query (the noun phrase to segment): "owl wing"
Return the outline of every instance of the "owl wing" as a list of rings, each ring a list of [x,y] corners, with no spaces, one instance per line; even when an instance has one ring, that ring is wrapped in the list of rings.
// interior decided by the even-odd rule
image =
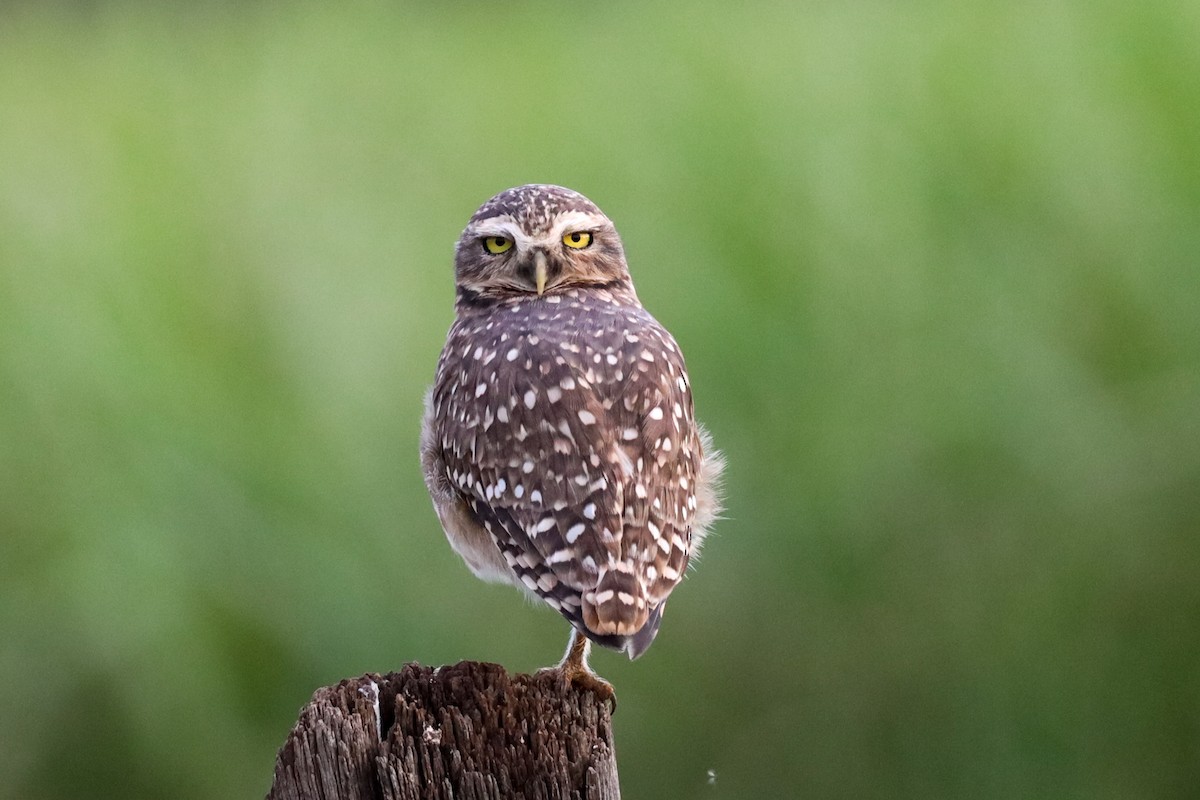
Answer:
[[[671,336],[640,308],[634,317],[614,313],[584,319],[569,335],[555,338],[525,331],[471,350],[445,399],[452,435],[442,436],[447,475],[481,525],[489,532],[518,581],[600,642],[614,646],[658,619],[661,605],[686,568],[695,501],[690,492],[699,459],[690,392],[682,358]]]

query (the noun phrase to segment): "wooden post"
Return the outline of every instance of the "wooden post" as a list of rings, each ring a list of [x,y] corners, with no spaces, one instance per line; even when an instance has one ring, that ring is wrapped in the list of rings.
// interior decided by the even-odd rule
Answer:
[[[620,800],[609,704],[590,692],[576,688],[554,673],[509,676],[500,665],[463,661],[453,666],[433,668],[410,664],[389,675],[370,674],[319,689],[303,710],[277,757],[274,781],[267,800],[491,800],[573,798],[580,800]]]

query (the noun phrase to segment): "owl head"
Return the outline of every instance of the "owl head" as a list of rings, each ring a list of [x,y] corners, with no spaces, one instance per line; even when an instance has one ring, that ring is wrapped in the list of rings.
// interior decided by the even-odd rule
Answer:
[[[531,184],[505,190],[484,203],[471,218],[456,246],[456,283],[461,293],[493,298],[554,294],[574,288],[623,286],[632,289],[621,241],[611,221],[596,205],[576,191],[553,185]]]

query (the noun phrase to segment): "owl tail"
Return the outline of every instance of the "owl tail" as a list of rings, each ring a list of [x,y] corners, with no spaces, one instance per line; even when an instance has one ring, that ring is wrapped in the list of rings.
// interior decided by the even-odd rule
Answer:
[[[630,660],[636,659],[647,650],[655,638],[660,627],[662,615],[665,609],[666,601],[664,600],[652,610],[646,623],[636,634],[626,640],[624,648]]]
[[[584,594],[582,601],[582,614],[584,623],[590,631],[601,636],[632,636],[645,626],[651,612],[642,584],[632,573],[613,570],[602,571],[594,590]]]

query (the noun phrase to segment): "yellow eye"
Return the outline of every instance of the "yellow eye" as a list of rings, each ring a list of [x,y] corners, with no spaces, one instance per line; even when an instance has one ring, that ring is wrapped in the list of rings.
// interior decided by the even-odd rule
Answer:
[[[487,252],[491,254],[501,254],[511,249],[513,242],[511,239],[500,236],[490,236],[483,239],[484,246]]]
[[[568,232],[563,237],[563,243],[568,247],[575,249],[582,249],[588,247],[592,242],[592,233],[585,231]]]

